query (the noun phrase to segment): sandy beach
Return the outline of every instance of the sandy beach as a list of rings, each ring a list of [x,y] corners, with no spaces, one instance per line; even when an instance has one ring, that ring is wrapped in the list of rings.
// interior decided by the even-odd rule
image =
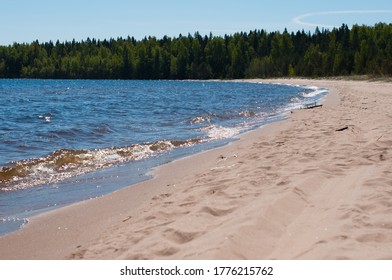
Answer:
[[[224,147],[205,152],[164,165],[154,171],[154,179],[120,190],[103,197],[79,203],[33,217],[23,229],[0,238],[0,259],[392,259],[392,84],[383,82],[330,80],[261,80],[265,82],[310,85],[330,88],[330,93],[322,107],[297,111],[289,115],[287,120],[269,125],[242,135],[240,139]]]

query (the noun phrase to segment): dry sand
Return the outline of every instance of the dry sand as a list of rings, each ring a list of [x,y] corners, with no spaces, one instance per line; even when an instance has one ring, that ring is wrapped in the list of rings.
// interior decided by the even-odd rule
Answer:
[[[0,238],[0,258],[5,259],[250,259],[392,259],[392,84],[379,82],[311,80],[271,80],[276,82],[327,87],[332,90],[323,107],[295,112],[288,120],[270,125],[243,135],[240,140],[224,147],[179,160],[158,168],[155,179],[121,190],[107,196],[67,207],[32,218],[30,223],[18,232]]]

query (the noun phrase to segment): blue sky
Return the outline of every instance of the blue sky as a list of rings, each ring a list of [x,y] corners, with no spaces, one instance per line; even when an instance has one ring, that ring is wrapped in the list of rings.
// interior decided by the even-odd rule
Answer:
[[[231,34],[238,31],[247,31],[257,29],[264,29],[268,31],[283,31],[286,26],[289,31],[306,30],[314,30],[316,25],[328,27],[339,26],[344,22],[350,26],[355,23],[372,25],[378,21],[392,23],[392,0],[374,0],[370,1],[352,0],[309,1],[301,0],[274,0],[270,1],[250,0],[199,0],[195,1],[175,0],[146,0],[142,1],[122,0],[65,0],[61,1],[49,0],[0,0],[0,45],[8,45],[14,42],[22,43],[37,40],[41,42],[58,40],[62,41],[75,39],[80,40],[89,38],[105,39],[130,36],[140,39],[146,36],[155,36],[161,39],[164,35],[173,36],[192,34],[198,31],[203,35],[211,33],[215,35]]]

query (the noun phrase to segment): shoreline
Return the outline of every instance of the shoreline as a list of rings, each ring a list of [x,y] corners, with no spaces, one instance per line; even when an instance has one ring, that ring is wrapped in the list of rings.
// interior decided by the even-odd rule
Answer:
[[[33,185],[27,184],[27,187],[17,185],[17,187],[7,185],[2,187],[6,191],[0,200],[0,204],[3,204],[0,210],[5,218],[0,217],[0,236],[4,236],[17,230],[23,225],[27,224],[29,219],[36,215],[92,198],[103,196],[122,188],[139,183],[152,177],[146,174],[151,174],[152,169],[168,162],[203,151],[226,145],[229,142],[238,140],[241,134],[272,122],[276,122],[286,118],[291,112],[287,110],[295,110],[299,109],[299,103],[294,102],[295,106],[291,104],[284,106],[274,114],[266,113],[264,123],[261,125],[262,118],[249,122],[250,126],[239,126],[230,124],[226,129],[224,124],[222,131],[220,124],[214,124],[210,127],[198,128],[206,135],[194,138],[190,137],[184,143],[189,141],[191,143],[195,140],[201,144],[187,146],[169,151],[162,156],[155,156],[149,157],[148,152],[144,152],[146,159],[140,160],[127,161],[125,166],[119,163],[107,168],[99,168],[92,172],[87,172],[84,174],[69,177],[65,175],[63,180],[57,182],[56,178],[57,174],[50,178],[52,184],[46,184],[38,180],[40,189],[42,183],[43,188],[49,192],[50,200],[45,200],[44,205],[40,200],[41,197],[45,197],[45,191],[40,191],[36,199],[30,194],[29,191],[34,191]],[[164,145],[169,144],[182,146],[182,143],[170,143],[163,138],[152,143],[140,141],[137,143],[118,147],[120,154],[123,148],[127,150],[134,145],[142,145],[149,151],[148,145],[156,145],[159,151],[161,141]],[[60,158],[64,158],[65,162],[68,158],[72,163],[73,159],[72,156],[66,154],[78,154],[78,149],[64,150],[58,147],[42,158],[54,158],[50,155],[56,154]],[[182,83],[194,82],[201,83],[221,83],[231,83],[235,88],[237,83],[242,87],[247,87],[246,84],[259,84],[248,81],[232,81],[208,80],[206,81],[176,81]],[[325,89],[303,86],[304,90],[308,90],[312,91],[311,99],[317,98],[320,103],[325,97]],[[107,155],[107,151],[114,149],[109,144],[105,146],[97,149]],[[64,190],[53,195],[50,193],[51,185]],[[90,156],[94,158],[94,148],[87,147],[82,151],[86,151]],[[249,112],[240,112],[245,117],[253,117],[254,111]],[[210,121],[208,116],[205,120],[202,116],[201,119],[196,119],[196,123]],[[8,204],[7,201],[12,201],[15,196],[19,202]],[[49,162],[47,167],[50,171],[53,168],[50,163],[53,159],[48,159]],[[22,159],[15,162],[14,165],[20,163],[23,165],[24,160]],[[123,173],[119,176],[124,176],[127,180],[117,177],[118,173]],[[72,169],[78,169],[71,166],[69,174],[72,174]],[[291,85],[290,88],[298,88],[298,85]],[[32,176],[32,182],[38,178]],[[113,178],[104,180],[105,176]],[[101,176],[104,177],[99,180],[95,179]],[[32,160],[37,159],[40,157],[32,157]],[[10,211],[10,206],[16,206]],[[33,203],[37,200],[39,205]],[[37,161],[40,168],[41,162]],[[29,169],[35,169],[30,166]],[[189,122],[193,123],[194,119]],[[299,91],[303,87],[299,87]],[[44,165],[46,167],[46,159]],[[19,209],[16,205],[20,205]],[[229,134],[233,135],[231,138]]]
[[[81,202],[33,217],[22,229],[0,238],[0,259],[232,259],[279,259],[392,258],[390,238],[385,234],[392,229],[382,215],[376,223],[382,233],[366,232],[369,228],[365,228],[359,237],[339,233],[344,228],[349,231],[360,226],[371,218],[364,213],[379,208],[374,202],[371,206],[351,204],[346,201],[336,205],[342,199],[339,195],[347,195],[356,190],[356,196],[373,195],[352,186],[352,181],[359,181],[360,185],[370,184],[367,176],[361,174],[385,173],[384,178],[376,177],[382,186],[390,186],[392,181],[386,167],[390,167],[391,159],[387,152],[390,143],[387,135],[382,134],[382,147],[373,147],[371,152],[380,152],[379,161],[373,164],[366,162],[366,155],[347,163],[341,154],[359,149],[366,144],[372,144],[366,132],[359,135],[365,139],[351,147],[348,142],[355,139],[362,130],[357,124],[348,124],[343,115],[352,115],[345,109],[364,107],[362,102],[373,97],[355,96],[354,89],[361,95],[364,87],[377,93],[377,88],[381,89],[386,97],[385,83],[319,80],[275,79],[271,80],[240,80],[280,83],[294,83],[327,87],[330,91],[322,108],[295,111],[289,119],[267,125],[241,135],[240,139],[222,147],[192,155],[158,167],[153,172],[153,179],[119,190],[103,197]],[[320,218],[337,222],[320,234],[315,226],[320,224]],[[380,111],[376,105],[366,101],[370,110],[387,115],[387,111]],[[390,213],[392,208],[387,201],[381,200],[387,209],[382,209]],[[329,188],[340,184],[345,186],[331,193]],[[376,128],[388,127],[384,119]],[[346,132],[336,132],[343,126],[349,126]],[[356,120],[365,121],[360,113],[356,113]],[[339,169],[333,164],[333,160],[340,161]],[[360,250],[354,250],[359,243],[365,247]],[[314,182],[319,182],[319,187],[314,189]],[[323,136],[328,139],[326,145],[322,140]],[[355,214],[361,216],[357,223]],[[372,248],[378,248],[377,253]]]

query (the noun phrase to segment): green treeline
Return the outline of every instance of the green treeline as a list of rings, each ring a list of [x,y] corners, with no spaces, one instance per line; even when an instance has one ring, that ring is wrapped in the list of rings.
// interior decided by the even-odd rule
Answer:
[[[21,44],[16,43],[11,46],[0,46],[0,78],[112,79],[220,79],[289,76],[304,76],[309,77],[350,75],[354,74],[381,75],[392,75],[392,24],[379,23],[374,26],[361,26],[355,25],[350,29],[344,24],[339,28],[320,31],[317,27],[314,33],[296,32],[268,32],[261,30],[222,36],[202,36],[198,33],[191,35],[172,38],[166,36],[161,39],[151,37],[138,41],[133,38],[102,40],[89,39],[79,42],[56,42]]]

